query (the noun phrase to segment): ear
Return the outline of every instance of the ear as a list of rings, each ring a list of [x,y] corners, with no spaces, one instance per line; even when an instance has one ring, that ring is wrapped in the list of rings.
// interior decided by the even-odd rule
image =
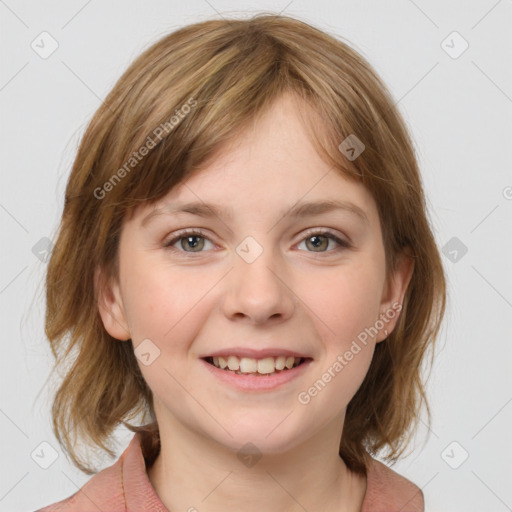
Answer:
[[[402,308],[404,297],[414,270],[414,258],[409,248],[406,248],[399,256],[395,270],[387,277],[382,296],[380,306],[379,324],[385,324],[380,328],[376,338],[376,343],[383,341],[392,333],[398,321]]]
[[[119,286],[116,280],[112,278],[107,278],[105,272],[98,266],[95,270],[94,279],[99,312],[104,326],[108,333],[114,338],[125,341],[131,338],[130,332],[127,324],[125,311],[120,292]]]

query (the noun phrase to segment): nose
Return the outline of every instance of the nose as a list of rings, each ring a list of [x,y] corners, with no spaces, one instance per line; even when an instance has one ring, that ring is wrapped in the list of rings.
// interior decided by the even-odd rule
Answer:
[[[281,322],[291,317],[295,307],[294,295],[288,282],[290,280],[282,264],[278,264],[272,250],[265,249],[254,261],[250,262],[238,254],[234,254],[234,265],[225,284],[226,288],[225,298],[223,304],[224,313],[229,319],[246,318],[256,324],[263,324],[269,321],[276,322]]]

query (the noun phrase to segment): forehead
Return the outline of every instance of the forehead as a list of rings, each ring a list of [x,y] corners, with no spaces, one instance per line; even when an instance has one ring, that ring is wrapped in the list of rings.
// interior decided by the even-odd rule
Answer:
[[[163,198],[154,205],[143,205],[137,218],[142,222],[163,211],[176,212],[181,209],[202,216],[216,216],[226,218],[271,214],[273,218],[281,216],[288,210],[291,214],[313,214],[338,207],[351,212],[368,221],[376,212],[371,195],[361,184],[343,175],[341,171],[328,164],[317,151],[305,124],[307,118],[301,115],[297,101],[293,96],[285,95],[275,102],[265,111],[246,125],[235,138],[228,141],[216,151],[184,181],[177,185]]]

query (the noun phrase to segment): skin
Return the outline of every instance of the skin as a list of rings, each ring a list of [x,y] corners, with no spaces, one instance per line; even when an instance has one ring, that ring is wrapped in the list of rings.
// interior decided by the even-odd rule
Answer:
[[[386,280],[384,247],[377,208],[372,196],[362,185],[346,179],[321,159],[311,142],[292,96],[284,96],[243,132],[201,170],[171,191],[156,207],[197,200],[232,209],[234,216],[205,218],[190,214],[157,215],[144,226],[140,223],[156,206],[143,205],[122,227],[119,282],[109,282],[101,291],[99,307],[105,328],[116,340],[132,340],[135,349],[146,338],[160,349],[160,354],[148,367],[137,360],[143,375],[153,392],[161,439],[161,453],[148,471],[148,478],[168,510],[233,511],[360,511],[366,489],[366,478],[350,472],[338,453],[346,407],[364,379],[370,364],[376,343],[383,341],[396,325],[397,314],[306,406],[298,402],[298,394],[308,389],[347,350],[360,332],[371,326],[396,302],[401,303],[412,273],[412,260],[403,258],[395,273]],[[235,346],[258,348],[282,347],[308,354],[314,360],[302,375],[274,391],[255,392],[239,391],[215,378],[198,358],[213,351]],[[329,199],[349,201],[365,211],[367,222],[343,210],[295,219],[282,214],[300,200],[317,201]],[[247,236],[252,236],[264,250],[254,262],[248,264],[235,250]],[[256,464],[247,468],[237,457],[238,450],[249,441],[263,454]],[[182,228],[198,228],[206,233],[196,238],[178,238],[170,249],[163,246]],[[326,237],[310,238],[326,229],[353,245],[347,248]]]

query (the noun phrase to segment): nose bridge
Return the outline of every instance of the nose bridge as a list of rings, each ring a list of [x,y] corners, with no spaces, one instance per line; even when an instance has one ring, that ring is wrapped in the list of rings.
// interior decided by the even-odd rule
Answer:
[[[261,243],[253,236],[248,236],[237,246],[234,256],[234,267],[231,274],[228,297],[225,304],[227,314],[231,316],[242,314],[258,322],[263,322],[276,314],[286,318],[293,312],[293,303],[291,292],[285,284],[284,271],[281,258],[277,258],[273,247],[265,246],[271,237],[264,238],[267,242]]]

